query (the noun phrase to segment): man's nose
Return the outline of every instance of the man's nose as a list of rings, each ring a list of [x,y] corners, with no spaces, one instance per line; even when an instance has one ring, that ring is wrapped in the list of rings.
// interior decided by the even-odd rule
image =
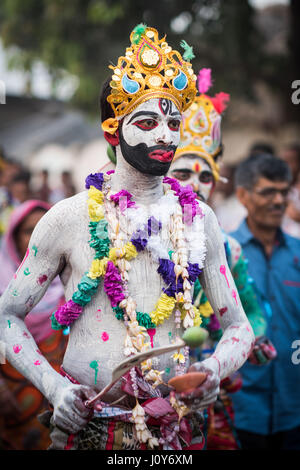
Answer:
[[[162,124],[160,127],[160,133],[157,137],[156,140],[157,144],[162,145],[168,146],[169,145],[173,142],[173,137],[171,133],[172,132],[169,128],[167,124]]]
[[[192,186],[193,189],[196,193],[199,189],[199,182],[194,180],[193,179]]]
[[[273,201],[273,203],[278,205],[283,204],[285,204],[287,199],[282,193],[281,191],[277,191],[275,194]]]

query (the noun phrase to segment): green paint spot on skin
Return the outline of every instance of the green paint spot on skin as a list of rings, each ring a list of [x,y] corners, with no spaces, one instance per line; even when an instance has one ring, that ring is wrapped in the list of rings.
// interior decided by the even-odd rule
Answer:
[[[97,382],[98,369],[99,371],[98,366],[99,368],[98,363],[95,359],[94,361],[93,361],[89,364],[90,368],[92,368],[95,372],[95,386]]]
[[[170,368],[166,368],[165,371],[165,372],[168,376],[170,373]]]
[[[18,293],[16,289],[14,289],[12,293],[13,296],[18,296]]]
[[[7,320],[9,328],[11,328],[11,324],[10,320]]]
[[[30,273],[29,268],[26,268],[24,271],[24,275],[28,276]]]
[[[34,255],[35,257],[38,251],[38,249],[34,244],[32,248],[34,251]]]

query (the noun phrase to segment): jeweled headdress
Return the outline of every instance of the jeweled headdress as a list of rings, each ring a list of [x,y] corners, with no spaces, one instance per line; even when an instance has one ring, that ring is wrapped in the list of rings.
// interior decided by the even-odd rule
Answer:
[[[115,119],[109,119],[101,125],[106,132],[115,133],[117,126],[117,120],[130,113],[142,102],[154,98],[164,98],[172,100],[181,112],[185,111],[192,103],[196,95],[196,76],[189,61],[194,57],[191,46],[190,48],[184,40],[181,44],[185,51],[183,55],[169,46],[164,37],[160,40],[156,29],[140,24],[130,34],[131,46],[126,49],[125,56],[119,57],[117,66],[109,66],[113,71],[112,79],[110,85],[112,90],[107,99],[115,113]]]
[[[212,97],[208,96],[206,93],[212,85],[211,76],[211,69],[204,68],[200,70],[198,77],[198,89],[200,94],[196,97],[193,103],[183,115],[183,120],[181,128],[181,138],[180,143],[175,154],[174,161],[184,154],[196,154],[205,160],[210,166],[213,172],[216,182],[219,178],[219,174],[220,170],[216,160],[221,150],[221,124],[222,114],[225,109],[230,98],[229,94],[221,92]]]

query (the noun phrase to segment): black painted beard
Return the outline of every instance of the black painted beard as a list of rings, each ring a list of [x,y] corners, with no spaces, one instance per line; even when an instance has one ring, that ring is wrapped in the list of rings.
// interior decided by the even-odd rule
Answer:
[[[151,175],[156,176],[162,176],[166,175],[169,169],[171,164],[177,148],[174,144],[167,147],[160,145],[149,147],[144,143],[141,143],[135,146],[130,146],[124,139],[121,126],[120,125],[119,134],[119,138],[120,148],[123,156],[126,161],[133,167],[142,173]],[[149,156],[151,153],[155,154],[160,152],[167,154],[172,154],[172,159],[170,156],[170,161],[161,161],[157,159],[152,158]]]

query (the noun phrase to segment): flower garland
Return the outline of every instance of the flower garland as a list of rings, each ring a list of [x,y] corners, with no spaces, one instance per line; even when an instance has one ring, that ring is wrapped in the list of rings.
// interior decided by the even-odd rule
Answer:
[[[71,299],[52,314],[52,328],[57,329],[64,328],[74,322],[81,314],[85,305],[89,303],[96,292],[102,279],[104,290],[108,297],[117,319],[123,320],[126,327],[124,350],[126,356],[149,350],[150,344],[146,340],[147,329],[155,328],[169,318],[175,309],[175,325],[178,330],[183,320],[183,328],[201,325],[200,311],[192,303],[191,290],[201,271],[199,263],[189,263],[184,231],[185,227],[183,219],[189,226],[196,215],[203,216],[191,188],[182,188],[178,182],[170,178],[164,178],[164,183],[168,184],[177,197],[179,202],[171,219],[170,237],[175,249],[169,253],[169,258],[159,258],[158,272],[166,285],[152,312],[146,313],[136,311],[136,302],[129,296],[128,287],[130,261],[146,248],[155,251],[151,238],[157,236],[163,224],[152,215],[145,224],[134,232],[129,242],[124,243],[119,221],[125,209],[137,209],[130,193],[123,190],[116,194],[111,194],[109,182],[110,176],[99,173],[87,176],[86,185],[88,192],[88,210],[90,219],[89,228],[91,238],[89,243],[96,253],[88,272],[83,275]],[[163,382],[162,377],[163,371],[152,370],[152,360],[148,359],[140,365],[145,380],[151,382],[154,388]],[[138,392],[136,392],[137,405],[133,414],[133,421],[148,441],[154,439],[148,431],[145,422],[141,423],[141,416],[136,412],[138,408]],[[176,374],[184,373],[184,366],[190,352],[186,347],[183,354],[178,352],[172,355],[176,365]],[[110,206],[106,211],[105,200],[120,210],[119,219]],[[190,217],[185,217],[185,205],[191,205]],[[111,237],[108,236],[108,223],[111,229]],[[135,416],[140,418],[136,423]]]

